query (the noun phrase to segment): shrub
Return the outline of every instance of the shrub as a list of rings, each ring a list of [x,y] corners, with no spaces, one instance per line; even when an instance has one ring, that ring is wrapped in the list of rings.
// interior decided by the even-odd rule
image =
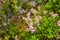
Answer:
[[[0,40],[60,40],[60,0],[0,0]]]

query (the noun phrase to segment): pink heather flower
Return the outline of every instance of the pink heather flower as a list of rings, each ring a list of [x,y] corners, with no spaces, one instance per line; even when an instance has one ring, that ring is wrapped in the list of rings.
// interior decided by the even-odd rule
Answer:
[[[26,18],[22,16],[23,18],[26,22],[28,25],[30,27],[25,30],[28,31],[26,30],[31,31],[31,33],[34,33],[35,29],[36,30],[33,26],[33,22],[32,22],[30,17],[30,13],[28,13],[27,16],[27,18]]]
[[[55,13],[54,15],[54,12],[52,12],[51,15],[54,19],[57,15],[58,16],[59,15]]]
[[[30,14],[32,13],[28,12],[27,14],[27,18],[26,18],[22,16],[23,19],[27,22],[31,21]]]
[[[22,16],[22,17],[27,23],[28,24],[31,20],[30,16],[30,12],[27,13],[27,18],[26,18]]]
[[[30,30],[33,30],[34,27],[29,27]]]
[[[21,15],[22,13],[26,13],[27,12],[23,9],[20,10]]]
[[[28,18],[30,18],[30,14],[32,13],[28,12],[27,15]]]
[[[33,27],[33,23],[30,21],[28,25],[29,27]]]
[[[43,18],[42,17],[38,15],[38,16],[35,17],[35,25],[36,23],[39,27],[39,20]]]
[[[28,17],[26,18],[22,16],[22,18],[26,21],[30,21],[30,18]]]
[[[25,20],[29,27],[33,27],[31,26],[33,25],[30,18],[29,17],[27,18],[23,17],[24,21]]]
[[[29,27],[29,29],[28,27],[26,31],[31,31],[31,33],[34,33],[36,29],[37,28],[31,27]]]
[[[34,28],[30,30],[32,34],[33,33],[34,33],[36,29],[37,28]]]
[[[27,31],[31,31],[31,33],[34,33],[36,29],[37,28],[31,27],[30,27],[25,30]]]
[[[34,33],[35,31],[35,29],[31,30],[31,33]]]
[[[31,6],[35,7],[35,1],[31,1],[30,4]]]
[[[34,13],[38,13],[37,12],[36,10],[32,8],[31,10],[30,8],[30,12],[34,14]]]
[[[38,15],[38,18],[41,19],[43,19],[41,18],[43,17]]]
[[[60,26],[60,20],[58,20],[57,23],[58,26]]]
[[[39,19],[36,15],[35,20],[35,24],[39,24]]]

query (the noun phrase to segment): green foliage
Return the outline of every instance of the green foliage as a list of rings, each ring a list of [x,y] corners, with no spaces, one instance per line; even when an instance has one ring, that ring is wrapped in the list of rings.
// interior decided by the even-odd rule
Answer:
[[[17,40],[15,39],[16,35],[18,35],[17,39],[22,40],[52,40],[57,39],[55,40],[60,40],[60,26],[58,26],[57,21],[60,20],[60,0],[43,0],[45,1],[41,0],[36,0],[32,3],[31,4],[29,3],[33,1],[27,0],[5,0],[1,2],[0,3],[1,7],[0,5],[0,38],[2,38],[2,40],[3,40],[3,38],[4,36],[4,40],[14,40],[12,39]],[[27,30],[25,29],[30,28],[29,27],[28,23],[29,25],[28,21],[29,23],[31,18],[32,23],[31,21],[32,24],[33,22],[33,27],[37,29],[32,33],[30,29],[30,32],[29,29]],[[28,13],[32,14],[30,15],[30,19],[28,18],[27,21],[22,18],[22,17],[29,17],[29,15],[27,16]],[[37,16],[41,16],[43,18],[39,19],[41,18],[38,18],[36,20],[35,22],[35,17]],[[36,13],[32,13],[31,10],[31,9],[35,9],[36,10],[32,11]],[[37,20],[38,19],[39,22],[39,25],[37,25],[38,23],[36,22]],[[3,26],[5,30],[2,29]],[[11,19],[10,20],[10,21],[7,20]],[[34,7],[32,6],[35,5]],[[22,9],[22,13],[21,11]],[[5,23],[7,24],[4,24]]]

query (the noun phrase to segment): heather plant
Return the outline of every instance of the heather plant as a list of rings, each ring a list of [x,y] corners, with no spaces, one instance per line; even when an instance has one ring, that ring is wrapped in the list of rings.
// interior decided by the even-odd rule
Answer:
[[[0,40],[60,40],[60,0],[0,0]]]

